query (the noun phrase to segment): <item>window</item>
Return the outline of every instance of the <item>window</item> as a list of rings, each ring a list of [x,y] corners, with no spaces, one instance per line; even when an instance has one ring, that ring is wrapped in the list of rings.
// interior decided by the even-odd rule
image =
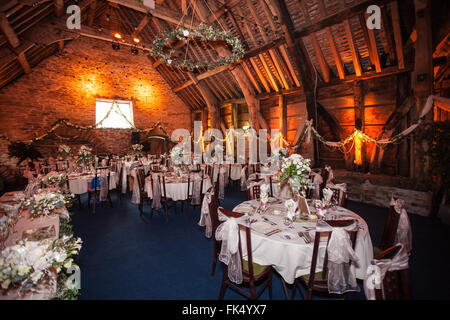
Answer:
[[[103,118],[104,120],[97,128],[132,128],[134,125],[132,103],[131,101],[112,100],[96,99],[96,123],[100,122]],[[111,111],[106,119],[104,119],[110,110]]]

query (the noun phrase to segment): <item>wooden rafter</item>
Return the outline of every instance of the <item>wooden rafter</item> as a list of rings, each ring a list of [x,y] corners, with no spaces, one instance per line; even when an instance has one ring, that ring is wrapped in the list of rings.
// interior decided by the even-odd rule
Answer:
[[[325,82],[329,82],[330,80],[330,74],[331,72],[329,67],[326,61],[322,51],[315,35],[313,34],[309,36],[314,49],[315,54],[319,64]]]
[[[367,13],[360,13],[359,16],[359,20],[367,46],[368,46],[369,56],[372,63],[375,67],[376,72],[381,72],[381,66],[377,48],[374,30],[367,28],[366,22],[368,17]]]
[[[351,29],[349,21],[346,18],[343,22],[346,36],[350,51],[355,71],[356,76],[361,76],[362,72],[362,69],[357,51],[354,43]]]
[[[345,78],[345,74],[344,67],[340,54],[337,49],[332,33],[330,27],[326,27],[328,28],[325,28],[325,33],[332,53],[339,76],[340,80]]]
[[[398,68],[401,69],[405,68],[404,56],[403,53],[403,45],[401,33],[400,20],[397,1],[393,1],[393,2],[389,4],[390,9],[391,11],[393,26],[393,30],[395,45],[396,53],[398,64]]]

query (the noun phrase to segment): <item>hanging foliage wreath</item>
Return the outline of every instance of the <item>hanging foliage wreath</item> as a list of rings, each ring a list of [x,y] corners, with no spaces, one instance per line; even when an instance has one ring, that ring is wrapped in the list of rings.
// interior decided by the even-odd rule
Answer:
[[[192,71],[197,68],[205,67],[208,69],[213,69],[223,65],[229,65],[242,58],[245,52],[243,45],[240,39],[234,36],[229,32],[220,29],[211,25],[206,25],[202,23],[195,29],[188,29],[183,26],[165,34],[162,38],[158,37],[154,40],[151,49],[155,58],[160,60],[165,64],[177,67],[185,68]],[[191,59],[178,59],[174,58],[175,49],[169,47],[169,43],[175,41],[184,41],[188,45],[190,40],[198,40],[206,42],[211,41],[223,41],[233,48],[229,57],[220,57],[213,61],[195,61]]]

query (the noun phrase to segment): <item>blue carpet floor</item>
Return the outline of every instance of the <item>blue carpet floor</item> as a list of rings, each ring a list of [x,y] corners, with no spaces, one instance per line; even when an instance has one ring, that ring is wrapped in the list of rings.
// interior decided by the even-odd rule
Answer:
[[[120,205],[118,197],[113,195],[113,209],[106,204],[97,205],[95,214],[87,206],[87,197],[82,197],[83,209],[74,206],[73,224],[75,235],[82,238],[83,242],[82,250],[76,260],[81,269],[81,299],[203,299],[214,300],[218,298],[222,274],[222,264],[218,262],[215,277],[210,276],[211,270],[213,241],[205,237],[203,228],[197,226],[200,211],[191,209],[187,217],[179,211],[177,216],[173,211],[169,212],[168,224],[162,215],[154,214],[153,219],[149,218],[150,207],[146,204],[144,216],[140,216],[136,205],[131,203],[129,194]],[[416,215],[410,215],[413,232],[413,253],[410,263],[414,299],[449,299],[450,278],[444,276],[450,267],[450,228],[439,221]],[[368,223],[373,243],[379,245],[387,213],[387,209],[349,201],[348,208],[361,215]],[[227,191],[226,198],[221,205],[229,210],[247,198],[245,192]],[[285,299],[279,276],[274,273],[273,284],[273,299]],[[228,288],[224,299],[245,299],[241,296]],[[363,291],[350,294],[349,299],[365,299]],[[260,299],[268,299],[268,293],[266,289]],[[300,299],[298,292],[296,298]]]

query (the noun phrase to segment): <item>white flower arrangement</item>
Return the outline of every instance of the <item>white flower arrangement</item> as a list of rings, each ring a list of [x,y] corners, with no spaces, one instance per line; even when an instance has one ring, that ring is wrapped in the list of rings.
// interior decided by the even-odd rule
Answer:
[[[141,155],[144,147],[142,144],[134,144],[133,146],[132,144],[132,149],[133,155]]]
[[[281,172],[279,176],[279,180],[281,184],[288,182],[293,192],[294,191],[301,192],[302,196],[306,196],[306,189],[313,187],[313,183],[309,178],[309,174],[311,170],[310,165],[311,160],[303,158],[300,154],[293,154],[286,158],[282,159]]]
[[[77,160],[76,160],[78,164],[82,164],[87,165],[91,163],[93,161],[92,148],[82,145],[79,150],[78,153]]]
[[[30,215],[32,219],[40,216],[46,216],[52,214],[62,214],[61,218],[69,218],[67,211],[63,211],[59,213],[55,210],[65,207],[70,207],[72,204],[72,196],[67,195],[60,191],[53,192],[43,189],[37,191],[39,192],[29,198],[25,200],[21,206],[22,209],[27,209],[30,211]]]
[[[183,161],[183,149],[179,146],[178,145],[173,147],[170,153],[170,157],[173,164],[177,165],[181,165]]]
[[[5,214],[0,216],[0,239],[5,239],[8,233],[9,227],[17,221],[17,217],[20,205],[20,203],[19,203],[15,205],[13,205],[1,204],[0,207],[4,210]]]
[[[61,188],[65,186],[67,179],[67,174],[65,173],[60,173],[50,172],[50,173],[46,175],[43,179],[44,183],[48,185],[48,186],[57,187],[55,186],[61,187]]]
[[[48,239],[40,241],[21,240],[15,245],[7,247],[0,253],[0,277],[1,291],[5,291],[12,287],[19,287],[21,292],[34,289],[37,285],[47,281],[52,281],[51,274],[54,273],[59,274],[61,270],[70,268],[73,264],[72,256],[78,254],[81,247],[82,242],[80,238],[73,238],[69,236],[64,237],[53,241]]]
[[[64,144],[58,146],[58,153],[61,157],[66,158],[70,155],[71,148],[68,146]]]

